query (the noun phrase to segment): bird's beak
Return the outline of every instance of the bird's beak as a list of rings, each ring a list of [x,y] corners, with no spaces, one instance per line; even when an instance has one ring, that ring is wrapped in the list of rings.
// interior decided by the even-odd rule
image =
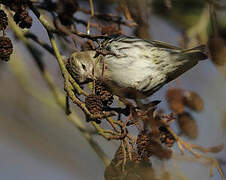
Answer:
[[[94,79],[93,75],[89,75],[85,78],[87,79],[81,84],[85,84],[93,81]]]

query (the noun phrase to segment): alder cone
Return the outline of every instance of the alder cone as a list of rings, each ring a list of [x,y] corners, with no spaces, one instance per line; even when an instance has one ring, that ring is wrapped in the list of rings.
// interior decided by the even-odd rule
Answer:
[[[86,97],[85,102],[85,104],[90,113],[94,115],[102,114],[103,112],[103,106],[102,101],[101,101],[99,96],[95,95],[88,95],[90,96]],[[85,119],[89,122],[90,121],[94,121],[99,124],[101,122],[100,119],[92,119],[88,117]]]
[[[152,140],[147,149],[147,151],[151,153],[153,155],[157,157],[162,160],[166,160],[171,158],[172,154],[172,151],[170,149],[166,148],[163,147],[160,143],[155,140]]]
[[[168,89],[167,93],[166,94],[166,98],[170,109],[173,111],[178,114],[182,113],[184,110],[183,94],[183,90],[182,89],[178,89],[174,88],[172,89]]]
[[[99,96],[95,95],[90,95],[86,98],[85,103],[85,104],[87,108],[90,112],[90,113],[94,114],[98,114],[102,113],[102,103]]]
[[[103,104],[103,105],[107,106],[112,104],[113,102],[113,97],[112,92],[111,94],[100,80],[97,80],[95,84],[95,90],[96,96],[97,94],[100,98]]]
[[[25,28],[30,28],[32,25],[32,19],[29,15],[27,11],[24,9],[24,10],[16,12],[14,15],[14,17],[13,17],[15,22],[17,23],[15,24],[18,24],[20,28],[24,29]]]
[[[18,11],[22,9],[26,3],[26,1],[24,0],[0,0],[0,3],[10,8],[10,10],[17,12]]]
[[[10,38],[6,37],[0,37],[0,60],[5,61],[9,61],[10,57],[11,53],[12,55],[13,50],[13,46],[11,41]]]
[[[147,134],[143,132],[144,133],[139,134],[137,138],[136,144],[137,144],[138,153],[139,153],[141,157],[148,158],[153,155],[159,158],[160,159],[170,159],[172,154],[172,151],[170,149],[166,148],[163,147],[154,137],[152,133],[147,133]]]
[[[161,143],[165,144],[167,148],[168,147],[172,147],[176,140],[172,134],[168,131],[166,127],[162,126],[160,128],[159,126],[160,135],[160,139]]]
[[[152,154],[147,150],[151,142],[151,139],[148,134],[147,134],[143,132],[138,135],[136,143],[139,155],[140,155],[145,158],[149,158]]]
[[[137,164],[141,163],[143,161],[150,161],[147,159],[142,158],[135,150],[131,152],[132,158],[132,160],[130,160],[129,158],[128,151],[126,154],[126,159],[127,163],[126,166],[130,164],[131,162],[132,161],[132,163]],[[124,157],[124,153],[122,147],[120,146],[117,151],[116,150],[113,160],[112,158],[112,163],[117,166],[122,165],[123,163]]]
[[[203,110],[204,106],[204,103],[202,99],[199,95],[198,93],[190,91],[186,91],[184,94],[184,104],[189,108],[192,110],[199,112]]]
[[[8,24],[8,18],[6,14],[3,10],[0,10],[0,30],[5,30],[7,28]]]
[[[186,112],[183,113],[178,115],[178,121],[177,119],[178,125],[182,133],[186,136],[191,139],[196,139],[198,136],[198,127],[196,122],[190,114]]]
[[[132,160],[130,160],[128,153],[127,151],[126,153],[126,157],[124,157],[124,154],[121,145],[115,153],[113,160],[112,160],[110,165],[105,169],[105,180],[151,180],[150,178],[155,176],[154,175],[154,170],[153,170],[151,162],[147,159],[143,159],[135,150],[131,152],[132,156]],[[124,171],[122,171],[123,166],[124,158],[126,158],[126,163],[124,167]],[[152,180],[155,180],[154,177]]]

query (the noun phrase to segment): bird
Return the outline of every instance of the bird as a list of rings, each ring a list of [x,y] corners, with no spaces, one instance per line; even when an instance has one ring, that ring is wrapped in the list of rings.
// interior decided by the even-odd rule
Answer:
[[[73,78],[80,84],[95,80],[101,80],[112,93],[121,97],[124,97],[132,99],[140,99],[145,98],[153,94],[166,84],[175,79],[193,67],[199,62],[208,58],[205,52],[205,45],[200,45],[196,47],[188,49],[183,49],[165,42],[157,41],[153,40],[149,41],[135,37],[123,35],[115,35],[110,37],[109,37],[103,41],[98,49],[104,53],[100,53],[94,50],[82,51],[74,53],[69,57],[66,67]]]

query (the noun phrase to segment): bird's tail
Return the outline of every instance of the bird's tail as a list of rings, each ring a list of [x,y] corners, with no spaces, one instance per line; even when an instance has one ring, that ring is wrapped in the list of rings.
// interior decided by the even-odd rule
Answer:
[[[176,78],[193,67],[198,63],[198,61],[204,60],[208,58],[205,52],[205,46],[201,45],[190,49],[186,49],[178,51],[177,52],[179,53],[179,57],[178,55],[177,58],[174,59],[174,61],[176,68],[175,70],[167,74],[167,80],[168,82],[175,79]]]
[[[206,47],[205,45],[201,45],[190,49],[185,49],[181,51],[186,57],[187,55],[189,59],[192,59],[200,61],[203,60],[207,59],[208,57],[206,53]]]

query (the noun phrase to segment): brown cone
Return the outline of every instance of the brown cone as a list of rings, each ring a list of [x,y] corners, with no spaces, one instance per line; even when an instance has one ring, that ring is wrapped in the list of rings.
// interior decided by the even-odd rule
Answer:
[[[169,106],[171,110],[178,114],[182,113],[184,111],[183,96],[183,91],[182,89],[178,89],[174,88],[172,89],[168,89],[167,93],[166,94],[167,101]]]
[[[0,10],[0,30],[5,30],[7,28],[8,24],[8,18],[6,14],[3,10]]]
[[[159,126],[160,135],[160,139],[161,143],[163,143],[168,147],[172,147],[176,140],[175,139],[172,134],[168,131],[166,127],[162,126],[160,128]]]
[[[140,155],[135,151],[132,152],[132,160],[129,159],[128,151],[126,154],[126,163],[124,167],[124,170],[126,171],[122,171],[123,167],[124,154],[121,145],[116,152],[112,161],[111,160],[111,164],[105,169],[105,180],[151,180],[150,177],[150,173],[154,178],[154,171],[153,171],[151,162],[147,159],[142,159]],[[148,178],[146,178],[146,175],[148,175]]]
[[[85,102],[85,104],[90,113],[94,115],[102,114],[103,112],[103,106],[102,101],[101,101],[99,96],[95,95],[88,95],[90,96],[86,97]],[[87,119],[88,122],[92,120],[96,121],[96,122],[100,123],[100,120],[96,119],[92,119],[88,118]]]
[[[1,0],[0,3],[6,5],[4,6],[8,6],[11,10],[16,12],[16,11],[20,10],[20,9],[24,6],[22,5],[27,3],[23,0]]]
[[[86,98],[85,102],[87,109],[91,112],[89,113],[96,114],[101,114],[102,112],[102,103],[99,96],[95,95],[90,95]]]
[[[160,143],[156,141],[154,135],[150,133],[147,134],[143,132],[144,133],[139,134],[137,140],[136,144],[137,144],[138,153],[143,157],[145,158],[149,158],[152,155],[154,155],[160,159],[170,159],[172,154],[172,151],[168,149],[163,147]]]
[[[203,110],[204,104],[204,103],[201,97],[195,92],[190,91],[186,91],[184,94],[184,104],[189,108],[192,110],[199,112]]]
[[[150,142],[151,144],[151,139],[148,134],[147,134],[144,132],[143,132],[139,134],[137,138],[136,144],[137,146],[138,152],[142,157],[149,158],[152,154],[146,150],[148,149]]]
[[[179,115],[178,116],[178,125],[182,133],[186,136],[191,139],[196,139],[198,136],[198,127],[195,120],[193,118],[189,113],[185,112]]]
[[[13,50],[13,46],[11,40],[7,37],[0,37],[0,60],[5,61],[9,61],[10,57],[11,53],[12,55]]]
[[[14,17],[14,22],[15,20],[16,24],[19,24],[19,27],[24,28],[30,28],[32,25],[32,19],[29,15],[27,11],[24,9],[15,13],[13,19]]]
[[[97,80],[95,86],[95,91],[96,95],[98,95],[99,96],[101,100],[104,105],[111,105],[113,101],[113,95],[111,94],[100,80]]]

